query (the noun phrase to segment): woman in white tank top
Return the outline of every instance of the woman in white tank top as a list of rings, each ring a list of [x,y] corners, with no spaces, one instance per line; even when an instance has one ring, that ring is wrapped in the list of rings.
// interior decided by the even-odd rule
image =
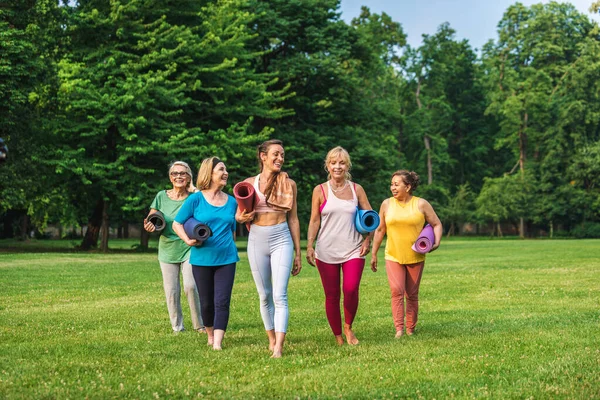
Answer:
[[[356,229],[354,223],[357,207],[364,210],[372,210],[364,189],[359,185],[350,181],[351,177],[349,173],[351,166],[350,156],[346,150],[339,146],[329,151],[325,159],[325,168],[328,173],[328,181],[315,187],[313,191],[311,217],[308,230],[307,253],[307,261],[313,266],[317,266],[325,292],[325,304],[327,319],[338,344],[343,345],[340,305],[340,283],[344,296],[344,325],[343,330],[347,343],[355,346],[359,342],[351,328],[358,308],[360,282],[365,263],[365,256],[369,251],[372,234],[363,237]],[[318,233],[316,252],[313,246]],[[344,281],[340,282],[340,270]]]

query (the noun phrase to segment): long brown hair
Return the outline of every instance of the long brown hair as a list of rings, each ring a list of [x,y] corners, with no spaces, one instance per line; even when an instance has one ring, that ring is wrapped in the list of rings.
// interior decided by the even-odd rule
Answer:
[[[264,167],[261,157],[260,157],[262,153],[267,154],[270,146],[275,145],[279,145],[283,147],[283,141],[276,139],[272,139],[264,142],[257,146],[257,155],[259,166],[260,172],[262,172]],[[281,170],[271,175],[266,185],[265,189],[264,194],[267,200],[268,200],[275,187],[275,183]]]

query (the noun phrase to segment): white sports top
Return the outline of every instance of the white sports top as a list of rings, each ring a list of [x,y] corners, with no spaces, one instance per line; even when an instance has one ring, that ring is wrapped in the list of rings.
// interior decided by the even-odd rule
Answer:
[[[282,212],[284,211],[277,210],[269,206],[266,202],[266,197],[259,189],[259,180],[260,174],[255,177],[253,185],[258,198],[257,204],[256,202],[254,210],[257,214],[260,213]]]
[[[358,201],[353,182],[349,182],[353,195],[352,200],[343,200],[336,197],[330,187],[329,182],[327,182],[328,194],[324,204],[321,210],[321,223],[315,251],[317,259],[328,264],[340,264],[355,258],[365,258],[359,256],[363,239],[361,234],[356,230],[354,222],[358,204]]]

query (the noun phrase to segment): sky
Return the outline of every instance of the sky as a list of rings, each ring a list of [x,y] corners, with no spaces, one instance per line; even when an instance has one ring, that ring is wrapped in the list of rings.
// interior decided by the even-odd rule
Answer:
[[[488,40],[497,38],[497,25],[507,8],[516,2],[508,0],[341,0],[342,19],[349,22],[360,14],[361,5],[367,5],[372,12],[379,14],[383,12],[391,16],[393,20],[400,23],[407,37],[407,42],[413,47],[418,47],[421,43],[421,34],[434,34],[441,23],[448,22],[455,31],[457,40],[467,39],[473,48],[480,50]],[[587,15],[596,21],[600,22],[600,16],[590,14],[588,10],[594,0],[571,0],[570,2],[581,12]],[[521,0],[520,2],[526,6],[538,3],[548,3],[548,0]]]

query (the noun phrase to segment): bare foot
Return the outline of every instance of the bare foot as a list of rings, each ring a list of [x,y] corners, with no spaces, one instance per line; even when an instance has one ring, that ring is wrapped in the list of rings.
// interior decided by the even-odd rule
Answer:
[[[274,350],[273,348],[273,353],[271,357],[272,358],[281,358],[282,356],[282,348],[275,348]]]
[[[345,337],[346,335],[346,340],[349,345],[358,345],[359,341],[356,337],[350,325],[345,324],[344,329]]]
[[[401,338],[404,334],[404,331],[402,330],[400,330],[396,332],[395,337],[397,339]]]
[[[336,342],[338,346],[342,346],[344,342],[342,335],[336,335],[335,338]]]
[[[219,345],[213,344],[213,350],[218,350],[218,351],[222,350],[222,347]]]
[[[268,349],[269,347],[269,351],[273,351],[275,347],[275,341],[273,340],[274,341],[270,341],[269,344]]]
[[[406,333],[409,337],[410,336],[414,335],[414,329],[412,330],[408,330],[407,328]]]
[[[214,337],[212,336],[208,336],[207,343],[207,345],[212,346],[213,346],[214,342]]]

